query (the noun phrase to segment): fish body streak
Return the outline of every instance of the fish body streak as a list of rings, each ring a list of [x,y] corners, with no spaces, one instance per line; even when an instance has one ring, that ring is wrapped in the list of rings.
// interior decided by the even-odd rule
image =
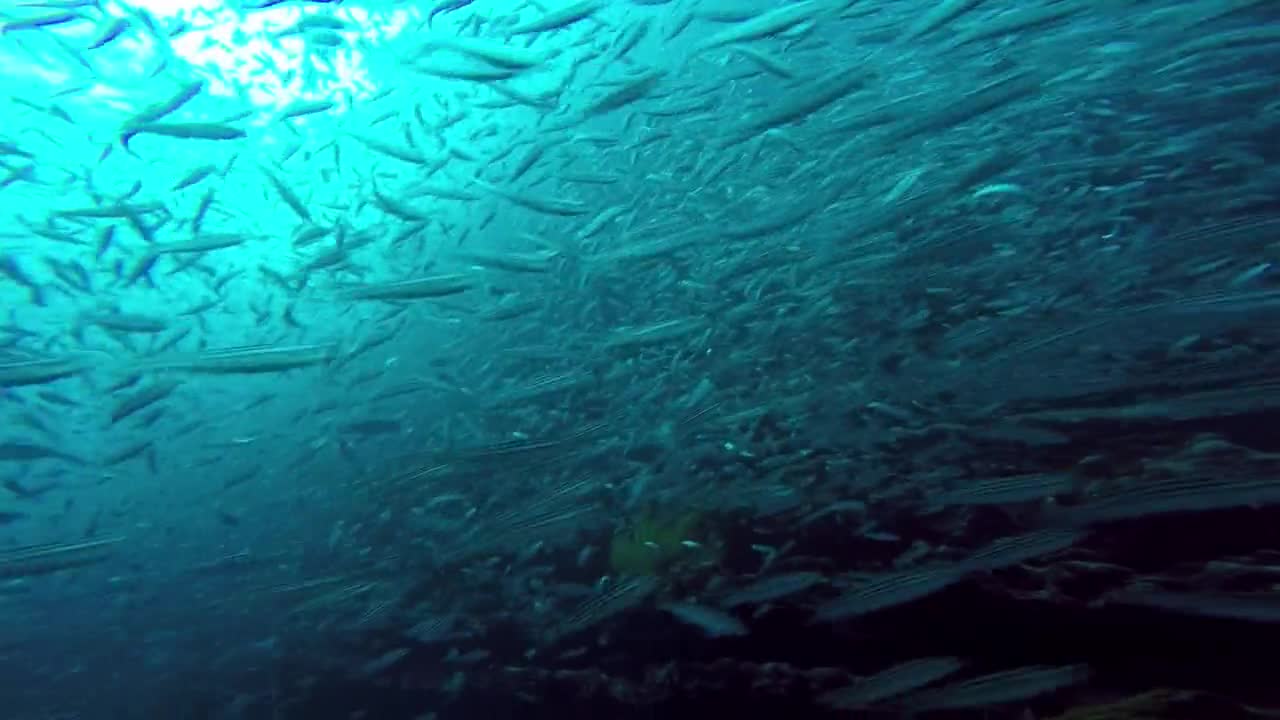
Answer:
[[[434,19],[436,16],[462,9],[472,4],[475,0],[452,0],[436,6],[429,12],[427,22],[427,27],[430,28]]]

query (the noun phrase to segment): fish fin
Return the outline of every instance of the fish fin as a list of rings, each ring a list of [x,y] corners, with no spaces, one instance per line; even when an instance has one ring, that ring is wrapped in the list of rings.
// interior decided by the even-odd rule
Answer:
[[[122,131],[119,137],[119,142],[123,150],[127,152],[135,158],[139,157],[136,152],[132,150],[129,146],[130,141],[141,131],[135,127],[125,127]]]

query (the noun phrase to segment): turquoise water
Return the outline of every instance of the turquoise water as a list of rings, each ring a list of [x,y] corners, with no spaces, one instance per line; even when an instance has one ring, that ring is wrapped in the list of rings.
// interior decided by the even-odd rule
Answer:
[[[0,695],[8,718],[564,717],[589,706],[594,717],[952,712],[957,717],[1054,717],[1072,707],[1170,686],[1265,705],[1267,684],[1229,663],[1213,672],[1178,654],[1147,677],[1118,659],[1109,612],[1136,612],[1192,639],[1229,632],[1198,622],[1243,622],[1261,644],[1280,615],[1270,596],[1280,445],[1276,438],[1280,292],[1280,105],[1276,12],[1266,2],[908,0],[258,3],[77,1],[0,5]],[[1008,613],[1035,627],[1085,625],[1026,648],[938,630]]]

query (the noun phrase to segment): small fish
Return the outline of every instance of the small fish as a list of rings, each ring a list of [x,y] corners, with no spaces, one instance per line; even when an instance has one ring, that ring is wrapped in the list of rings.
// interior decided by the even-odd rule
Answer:
[[[275,346],[265,345],[239,347],[144,359],[137,363],[137,370],[172,370],[203,374],[254,374],[279,372],[287,370],[326,364],[333,360],[336,347],[332,344],[308,344]]]
[[[0,525],[7,525],[22,520],[27,519],[29,515],[21,512],[5,511],[0,511]]]
[[[488,552],[494,549],[513,549],[539,542],[549,530],[559,527],[572,527],[574,523],[584,522],[597,509],[593,504],[585,502],[571,503],[555,497],[548,497],[537,501],[534,506],[495,515],[490,523],[493,529],[487,531],[484,538],[470,541],[468,551]]]
[[[0,19],[0,35],[11,32],[37,29],[65,24],[83,18],[81,14],[73,12],[56,12],[52,13],[11,20]]]
[[[1074,528],[1060,529],[1050,528],[1021,535],[999,539],[976,551],[960,562],[959,566],[971,571],[989,571],[1013,566],[1046,555],[1062,551],[1075,545],[1087,536],[1088,532]]]
[[[904,698],[899,705],[910,712],[923,712],[937,710],[951,710],[986,707],[1025,700],[1065,687],[1078,684],[1087,680],[1091,674],[1087,666],[1078,664],[1067,666],[1029,666],[990,674],[930,690],[926,690]]]
[[[261,167],[262,171],[281,198],[300,219],[309,224],[314,224],[310,214],[303,202],[280,177],[265,167]]]
[[[475,278],[464,274],[449,274],[423,277],[397,282],[373,284],[348,287],[341,291],[341,297],[350,300],[407,300],[440,298],[465,292],[474,286]]]
[[[247,137],[247,133],[242,129],[227,125],[215,123],[183,122],[149,122],[127,127],[120,135],[119,142],[124,149],[129,150],[129,142],[138,134],[150,134],[180,139],[223,140],[233,140]]]
[[[366,677],[377,675],[385,671],[398,662],[410,653],[410,648],[397,648],[386,652],[376,658],[361,665],[359,670],[359,674]]]
[[[61,486],[55,482],[33,487],[23,485],[13,478],[3,481],[2,485],[16,497],[25,500],[37,500],[44,495]]]
[[[1053,496],[1071,492],[1075,486],[1075,480],[1066,474],[1030,474],[979,480],[961,480],[954,489],[930,493],[929,500],[934,506],[998,505],[1040,501]]]
[[[1180,512],[1200,512],[1238,507],[1280,504],[1280,483],[1273,477],[1223,477],[1215,476],[1193,476],[1129,485],[1092,499],[1080,505],[1062,508],[1051,513],[1051,517],[1076,526],[1117,521]]]
[[[157,254],[183,254],[196,253],[201,254],[216,250],[236,247],[241,245],[246,241],[245,237],[238,235],[205,235],[191,240],[159,244],[152,247],[151,252]]]
[[[133,265],[128,271],[124,273],[121,279],[126,287],[134,285],[140,278],[147,278],[148,282],[151,282],[151,278],[150,273],[160,256],[157,252],[144,252],[137,259]]]
[[[202,92],[204,88],[204,81],[198,80],[183,85],[171,96],[143,109],[130,118],[126,126],[135,126],[150,123],[175,112]]]
[[[821,704],[833,708],[847,710],[862,709],[923,687],[957,672],[964,667],[963,661],[954,657],[931,657],[908,661],[888,668],[871,676],[860,678],[851,685],[824,693],[817,699]]]
[[[157,381],[143,387],[120,400],[110,412],[110,423],[114,424],[168,397],[182,382],[170,379],[171,380]]]
[[[516,205],[537,212],[548,215],[566,217],[586,214],[590,212],[590,207],[584,203],[568,201],[509,191],[477,179],[472,179],[471,182],[478,185]]]
[[[338,18],[320,14],[306,14],[296,23],[288,28],[275,33],[274,37],[279,38],[306,33],[312,31],[324,30],[339,31],[348,29],[347,23]],[[326,0],[313,0],[322,2]]]
[[[580,117],[584,119],[608,113],[622,108],[648,96],[667,74],[664,69],[653,68],[630,76],[624,83],[589,102],[580,112]],[[587,212],[584,208],[583,213]]]
[[[933,3],[931,9],[927,12],[903,34],[901,40],[906,43],[917,39],[942,27],[975,7],[982,0],[942,0],[939,2]]]
[[[700,316],[668,320],[645,326],[618,328],[602,341],[602,348],[616,350],[633,350],[637,348],[667,343],[701,333],[706,327],[706,320]]]
[[[129,20],[122,18],[118,18],[104,29],[95,41],[88,46],[89,51],[101,48],[110,43],[130,28]]]
[[[327,100],[317,101],[298,99],[283,107],[279,112],[278,119],[283,120],[293,119],[310,115],[324,113],[336,107],[336,103]]]
[[[728,594],[721,599],[719,604],[724,608],[732,609],[742,605],[767,603],[800,593],[825,582],[824,576],[819,573],[810,571],[799,571],[765,577]]]
[[[710,637],[743,636],[749,633],[747,626],[731,614],[717,608],[686,602],[673,602],[660,605],[660,609],[670,613],[682,622],[695,627]]]
[[[0,388],[6,388],[45,384],[81,373],[93,365],[86,356],[74,356],[20,361],[8,363],[0,363]]]
[[[549,11],[540,17],[518,24],[507,31],[512,36],[552,31],[564,28],[590,17],[602,7],[603,3],[598,0],[581,0]]]
[[[123,541],[123,538],[114,537],[68,544],[58,544],[36,545],[0,551],[0,579],[8,579],[44,575],[67,569],[99,563],[109,558],[115,545]]]
[[[515,273],[530,273],[539,274],[549,272],[552,268],[551,261],[555,259],[558,254],[553,252],[535,253],[491,253],[473,252],[458,256],[460,259],[481,267]]]
[[[433,21],[436,16],[456,11],[471,5],[474,0],[446,0],[446,1],[436,5],[429,11],[426,26],[430,29]]]
[[[548,639],[553,641],[567,635],[588,629],[618,614],[640,605],[657,590],[657,580],[649,576],[638,576],[620,580],[600,594],[583,603],[576,608],[548,635]]]
[[[17,258],[11,255],[0,255],[0,274],[28,291],[32,305],[45,306],[42,286],[31,278],[25,271]]]
[[[81,314],[80,324],[94,325],[114,332],[151,334],[163,332],[169,327],[169,322],[162,318],[133,313],[102,311],[92,311]]]
[[[56,459],[66,461],[76,465],[83,466],[88,464],[86,460],[75,455],[58,450],[54,448],[24,441],[9,441],[0,443],[0,461],[21,462],[26,462],[43,459]]]
[[[405,632],[406,637],[423,644],[431,644],[447,642],[459,633],[456,627],[458,617],[451,615],[439,615],[430,617],[415,624]]]
[[[171,189],[171,191],[176,191],[190,187],[198,183],[218,171],[217,167],[210,164],[205,164],[192,169],[189,173],[181,178]]]
[[[1232,593],[1213,591],[1193,591],[1187,592],[1162,589],[1145,583],[1139,583],[1105,597],[1105,603],[1160,609],[1187,615],[1227,618],[1249,622],[1270,623],[1280,623],[1280,600],[1274,592]]]
[[[874,576],[834,599],[817,607],[810,622],[832,622],[862,615],[886,608],[911,602],[940,591],[960,581],[965,575],[965,569],[947,566],[937,566],[928,568]]]
[[[155,447],[151,440],[144,440],[125,447],[118,451],[107,456],[103,461],[104,466],[110,466],[117,465],[142,456]]]
[[[327,30],[307,32],[304,37],[309,44],[326,48],[334,48],[343,46],[345,41],[341,34]]]
[[[726,29],[712,36],[696,47],[694,52],[701,52],[731,44],[774,36],[811,19],[823,10],[823,4],[814,0],[803,0],[776,7]]]

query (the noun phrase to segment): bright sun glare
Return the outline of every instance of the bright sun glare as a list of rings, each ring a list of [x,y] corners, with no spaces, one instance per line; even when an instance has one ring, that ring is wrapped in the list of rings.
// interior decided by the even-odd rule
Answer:
[[[170,41],[174,55],[203,72],[209,93],[228,96],[241,95],[253,104],[267,108],[281,107],[295,100],[358,98],[373,94],[378,87],[370,76],[361,46],[395,38],[410,18],[402,9],[373,18],[366,10],[343,5],[302,7],[286,4],[255,11],[238,11],[217,0],[129,0],[129,6],[144,9],[163,22],[185,21],[190,28]],[[346,22],[349,29],[337,32],[345,42],[340,47],[312,46],[302,35],[277,37],[280,32],[296,25],[305,14],[329,14]],[[137,48],[154,52],[154,39],[139,35]]]

